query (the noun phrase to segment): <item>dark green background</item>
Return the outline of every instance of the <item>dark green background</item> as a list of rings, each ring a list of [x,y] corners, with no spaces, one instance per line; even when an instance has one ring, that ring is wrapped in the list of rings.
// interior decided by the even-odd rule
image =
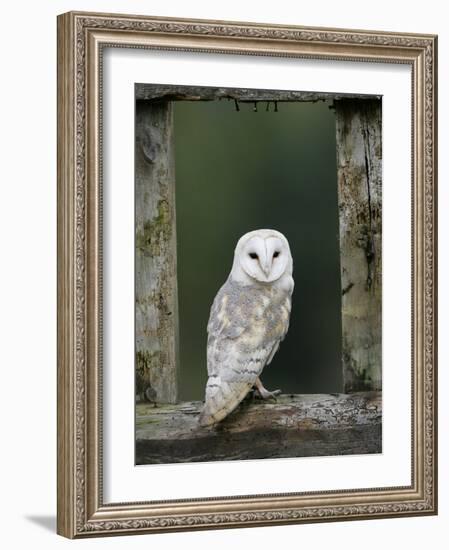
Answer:
[[[270,366],[265,369],[261,378],[267,389],[281,388],[284,393],[329,393],[342,391],[340,288],[336,168],[335,117],[328,103],[279,103],[278,112],[265,111],[266,103],[259,103],[258,112],[253,112],[253,105],[241,103],[238,113],[232,101],[175,102],[175,154],[180,334],[180,400],[203,399],[207,377],[206,356],[206,327],[213,298],[230,273],[235,245],[239,237],[248,231],[260,228],[273,228],[283,232],[289,241],[293,257],[295,286],[289,332]]]

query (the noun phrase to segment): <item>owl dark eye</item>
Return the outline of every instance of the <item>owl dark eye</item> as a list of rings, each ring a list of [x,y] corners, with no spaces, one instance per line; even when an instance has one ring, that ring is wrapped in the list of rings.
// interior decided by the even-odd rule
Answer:
[[[279,251],[275,251],[273,254],[273,258],[277,258],[278,257],[280,253]]]
[[[257,254],[252,252],[253,253],[249,253],[250,258],[253,259],[258,259],[258,255]]]

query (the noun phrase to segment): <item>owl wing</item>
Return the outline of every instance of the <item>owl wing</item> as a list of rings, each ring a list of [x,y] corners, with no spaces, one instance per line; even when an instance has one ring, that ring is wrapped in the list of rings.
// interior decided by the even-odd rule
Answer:
[[[204,426],[216,423],[224,418],[238,406],[250,390],[266,364],[271,360],[286,332],[288,327],[288,321],[278,330],[269,331],[269,337],[258,324],[253,322],[254,316],[247,311],[243,314],[241,303],[251,304],[251,300],[245,299],[239,300],[235,286],[230,288],[225,284],[215,298],[211,311],[208,327],[208,337],[207,358],[209,378],[206,387],[205,405],[200,417],[200,424]]]

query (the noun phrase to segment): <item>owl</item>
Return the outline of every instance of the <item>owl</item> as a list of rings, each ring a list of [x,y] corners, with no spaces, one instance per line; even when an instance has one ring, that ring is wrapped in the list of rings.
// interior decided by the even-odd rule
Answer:
[[[235,249],[232,268],[228,278],[214,299],[207,328],[207,362],[208,378],[205,394],[205,403],[199,418],[200,426],[208,426],[218,423],[234,410],[253,387],[260,397],[265,399],[277,396],[281,390],[269,391],[261,384],[260,376],[265,366],[271,362],[288,330],[291,307],[291,298],[294,286],[292,275],[293,263],[288,240],[279,232],[268,228],[248,232],[240,238]]]

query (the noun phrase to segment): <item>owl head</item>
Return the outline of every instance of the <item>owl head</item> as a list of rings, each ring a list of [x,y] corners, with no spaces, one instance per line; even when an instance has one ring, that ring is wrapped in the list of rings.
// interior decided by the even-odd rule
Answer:
[[[293,263],[288,241],[284,235],[276,230],[268,229],[259,229],[247,233],[240,238],[235,249],[234,257],[234,261],[231,273],[231,277],[235,280],[241,282],[251,282],[252,279],[262,283],[271,283],[278,280],[285,274],[292,275]]]

